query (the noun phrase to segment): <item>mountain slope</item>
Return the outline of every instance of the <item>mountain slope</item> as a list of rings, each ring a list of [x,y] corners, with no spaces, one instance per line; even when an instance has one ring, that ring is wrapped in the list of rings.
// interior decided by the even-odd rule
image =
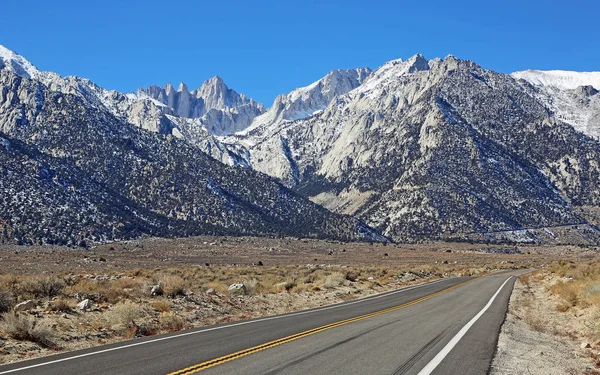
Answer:
[[[324,111],[306,119],[282,123],[249,146],[248,150],[253,168],[271,174],[315,201],[337,211],[356,215],[384,233],[398,240],[417,240],[427,238],[466,238],[475,234],[572,224],[588,224],[579,212],[578,206],[599,204],[600,192],[598,188],[600,145],[554,117],[551,111],[509,76],[483,69],[472,62],[449,57],[427,61],[419,54],[406,61],[398,60],[389,62],[374,72],[357,88],[333,100]]]
[[[349,70],[335,70],[330,72],[324,77],[308,86],[296,89],[286,95],[281,95],[276,98],[272,106],[263,114],[255,118],[252,122],[250,126],[237,134],[238,137],[246,139],[246,141],[254,135],[263,135],[272,127],[276,127],[280,122],[306,118],[322,110],[337,96],[344,94],[360,85],[371,73],[370,68],[360,68]]]
[[[553,111],[558,118],[572,125],[579,131],[596,139],[600,138],[600,72],[540,71],[528,70],[513,73],[510,75],[522,83],[523,88],[541,101]]]
[[[367,227],[348,217],[336,215],[308,201],[261,174],[248,169],[228,167],[216,161],[189,144],[174,137],[147,132],[125,122],[104,107],[85,100],[84,96],[50,90],[41,82],[18,76],[7,69],[1,69],[0,74],[0,131],[3,145],[0,149],[2,161],[0,220],[8,235],[24,243],[39,242],[76,242],[82,239],[102,241],[145,234],[165,236],[178,236],[204,233],[261,234],[276,234],[347,239],[381,239]]]

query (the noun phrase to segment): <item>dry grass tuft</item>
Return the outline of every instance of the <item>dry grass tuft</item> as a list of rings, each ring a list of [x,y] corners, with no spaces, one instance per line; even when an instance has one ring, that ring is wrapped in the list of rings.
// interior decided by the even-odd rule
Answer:
[[[7,291],[0,291],[0,313],[5,313],[10,311],[12,306],[12,299]]]
[[[40,344],[43,347],[52,348],[56,348],[56,345],[51,341],[52,336],[51,332],[47,327],[39,325],[36,320],[32,317],[11,312],[2,315],[2,322],[1,326],[4,333],[15,340],[24,341],[28,341]]]
[[[178,331],[184,329],[186,325],[186,320],[172,312],[162,312],[159,317],[160,328],[170,331]]]
[[[117,326],[125,326],[131,323],[140,318],[144,315],[143,309],[138,305],[130,301],[126,301],[117,304],[110,310],[104,314],[104,318],[109,324]]]
[[[579,299],[580,287],[579,283],[577,283],[570,281],[572,282],[559,282],[550,287],[550,293],[556,295],[560,298],[560,302],[557,306],[557,310],[561,312],[565,312],[573,307],[577,306]]]
[[[345,283],[346,279],[345,275],[339,272],[334,272],[329,275],[326,276],[322,283],[323,287],[330,289],[335,288],[341,286]]]
[[[538,332],[546,332],[547,328],[547,322],[540,317],[536,314],[529,310],[527,311],[526,311],[523,318],[526,323],[534,330]]]
[[[159,283],[163,289],[164,293],[168,296],[172,298],[182,295],[185,295],[187,289],[189,284],[185,279],[180,276],[176,275],[166,275],[161,278]]]
[[[59,298],[55,300],[48,306],[48,311],[63,312],[71,312],[72,308],[71,303],[67,300],[63,298]]]
[[[42,297],[51,298],[56,296],[62,291],[65,286],[64,281],[53,277],[45,276],[36,276],[28,279],[24,282],[21,285],[24,293],[32,295],[36,297]]]
[[[161,312],[167,312],[171,310],[173,305],[173,303],[172,302],[165,299],[159,299],[161,300],[156,300],[152,302],[151,307],[155,310]]]

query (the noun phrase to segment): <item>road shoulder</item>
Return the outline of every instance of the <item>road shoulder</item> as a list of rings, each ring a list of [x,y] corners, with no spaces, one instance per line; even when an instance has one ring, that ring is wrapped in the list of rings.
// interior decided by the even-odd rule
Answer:
[[[518,279],[515,283],[513,292],[510,299],[508,312],[500,333],[496,354],[492,362],[489,374],[494,375],[503,375],[526,374],[536,375],[559,374],[599,374],[591,369],[593,364],[579,352],[578,342],[567,336],[561,330],[560,324],[556,320],[560,317],[555,312],[555,302],[548,298],[546,287],[538,283],[528,282],[526,277]]]

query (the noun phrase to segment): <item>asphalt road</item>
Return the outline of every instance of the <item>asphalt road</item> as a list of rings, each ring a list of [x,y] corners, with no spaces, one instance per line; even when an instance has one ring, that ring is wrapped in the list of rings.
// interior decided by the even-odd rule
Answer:
[[[272,317],[222,325],[135,340],[8,365],[0,366],[0,374],[170,374],[186,375],[198,372],[205,374],[362,374],[486,374],[494,353],[499,330],[505,316],[509,299],[517,271],[476,278],[459,278],[447,279],[359,300],[322,308]]]

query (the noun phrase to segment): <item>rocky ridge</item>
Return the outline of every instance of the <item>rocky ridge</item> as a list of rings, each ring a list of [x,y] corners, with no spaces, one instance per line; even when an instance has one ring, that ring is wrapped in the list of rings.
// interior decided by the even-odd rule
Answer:
[[[398,241],[459,240],[526,242],[560,242],[577,232],[578,243],[597,243],[599,238],[593,214],[599,206],[599,152],[597,114],[599,96],[594,73],[584,74],[527,71],[507,75],[484,69],[475,63],[450,56],[440,59],[427,60],[421,55],[391,61],[374,71],[363,69],[333,71],[315,83],[278,97],[268,110],[230,89],[216,76],[191,93],[183,83],[176,91],[171,85],[140,90],[134,95],[106,91],[84,79],[39,72],[25,60],[0,50],[0,59],[5,71],[38,81],[49,90],[78,97],[90,107],[109,114],[120,121],[172,139],[181,138],[183,143],[226,164],[245,167],[270,175],[302,195],[338,213],[353,215]],[[13,125],[26,120],[29,112],[21,110],[6,114]],[[26,141],[9,133],[4,142]],[[19,133],[19,128],[14,125],[11,131]]]
[[[334,214],[287,189],[268,177],[247,168],[227,167],[175,136],[145,130],[126,121],[101,101],[99,96],[84,90],[69,92],[81,79],[65,79],[58,84],[70,83],[60,89],[39,79],[19,75],[11,69],[0,69],[0,227],[2,241],[17,241],[24,244],[31,243],[84,244],[145,235],[168,236],[185,236],[203,233],[275,235],[282,234],[303,237],[326,237],[350,240],[357,239],[386,240],[353,218]]]
[[[579,131],[596,139],[600,138],[600,95],[598,95],[600,88],[600,72],[539,71],[530,70],[512,73],[511,76],[518,80],[526,91],[541,101],[552,110],[557,118],[572,125]]]
[[[483,69],[473,62],[458,59],[452,56],[427,61],[421,54],[406,60],[391,61],[372,73],[357,88],[334,98],[324,110],[304,119],[280,122],[269,130],[248,140],[242,132],[234,142],[247,148],[248,162],[253,168],[273,176],[316,202],[336,211],[355,215],[396,240],[494,238],[500,233],[512,241],[548,241],[544,236],[526,229],[580,225],[591,242],[597,241],[596,231],[581,213],[581,207],[599,205],[598,171],[599,144],[556,116],[551,108],[510,76]],[[584,91],[593,96],[594,89]]]

